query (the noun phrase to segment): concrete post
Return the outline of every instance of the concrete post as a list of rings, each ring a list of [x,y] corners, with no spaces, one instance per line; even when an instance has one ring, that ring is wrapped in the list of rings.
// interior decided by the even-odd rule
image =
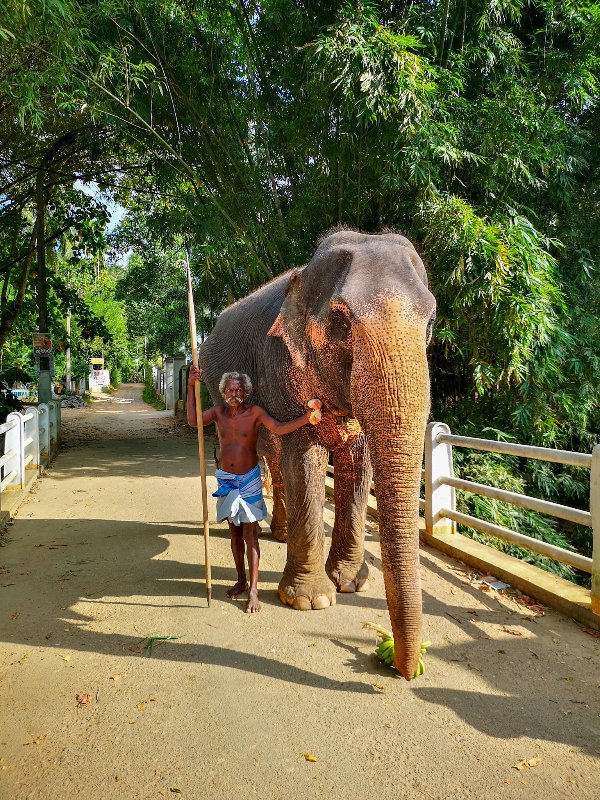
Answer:
[[[24,465],[23,436],[23,421],[20,412],[12,412],[7,415],[6,422],[14,425],[5,433],[5,454],[12,452],[12,454],[5,464],[4,473],[6,475],[14,473],[13,478],[6,488],[24,488]]]
[[[50,371],[44,370],[40,370],[38,377],[38,402],[45,403],[49,402],[52,398],[51,381],[51,375]]]
[[[39,471],[40,461],[39,438],[39,413],[37,407],[30,407],[25,410],[24,417],[24,450],[25,456],[31,455],[31,467]],[[31,420],[27,418],[31,415]],[[28,443],[29,438],[32,441]]]
[[[184,407],[187,399],[187,364],[188,363],[184,362],[179,371],[178,394],[179,400],[183,401]]]
[[[47,404],[40,404],[38,407],[38,423],[39,437],[40,463],[43,463],[44,460],[48,460],[50,456],[50,446],[49,417]]]
[[[165,386],[164,390],[165,404],[165,410],[173,410],[175,405],[174,369],[174,361],[173,357],[167,357],[164,362],[165,372]]]
[[[592,610],[596,615],[600,616],[600,444],[595,446],[592,452],[592,461],[590,481],[590,510],[592,518],[593,543],[592,560],[591,603]]]
[[[173,357],[174,367],[174,383],[175,399],[183,399],[180,395],[180,384],[179,377],[181,368],[186,365],[186,358],[184,354],[178,353]]]
[[[62,411],[62,407],[61,400],[54,400],[50,402],[54,407],[54,415],[55,427],[57,443],[59,442],[61,437]]]
[[[58,428],[56,402],[50,402],[47,404],[48,412],[48,419],[49,441],[50,454],[54,453],[58,445],[59,429]]]
[[[173,408],[176,415],[179,405],[179,401],[182,399],[180,395],[180,387],[181,383],[180,378],[180,370],[186,364],[185,354],[179,353],[173,356],[173,389],[174,399]]]
[[[455,523],[451,520],[440,515],[440,511],[445,508],[452,511],[456,510],[455,492],[454,488],[440,483],[440,479],[444,477],[454,477],[453,462],[451,445],[443,444],[437,442],[438,435],[452,433],[446,423],[432,422],[427,427],[425,441],[425,527],[428,535],[455,533]]]

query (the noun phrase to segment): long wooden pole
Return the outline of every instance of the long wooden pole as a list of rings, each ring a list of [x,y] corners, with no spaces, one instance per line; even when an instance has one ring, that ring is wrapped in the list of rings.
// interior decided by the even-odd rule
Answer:
[[[204,533],[205,553],[205,569],[206,591],[208,606],[210,606],[211,596],[211,576],[209,527],[208,514],[206,468],[202,416],[202,407],[199,380],[194,386],[197,426],[199,458],[202,493],[202,513]],[[189,264],[185,260],[187,284],[189,325],[192,354],[192,365],[198,369],[198,353],[196,331],[195,313]]]

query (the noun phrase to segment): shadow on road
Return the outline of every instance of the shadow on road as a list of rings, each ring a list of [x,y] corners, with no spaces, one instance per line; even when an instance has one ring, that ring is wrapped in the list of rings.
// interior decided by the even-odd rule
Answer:
[[[145,657],[139,638],[89,629],[97,620],[94,610],[99,606],[139,605],[143,608],[191,608],[196,615],[195,630],[211,622],[201,618],[205,612],[203,571],[199,565],[179,562],[162,557],[168,543],[180,536],[199,538],[197,525],[187,522],[166,524],[95,520],[18,520],[19,542],[1,551],[4,556],[11,552],[11,565],[0,573],[0,589],[3,608],[18,610],[18,618],[4,617],[0,626],[0,639],[28,649],[57,646],[83,652]],[[174,642],[162,642],[151,657],[172,661],[209,663],[326,690],[374,693],[372,687],[362,682],[338,681],[267,657],[201,643]],[[213,596],[235,581],[235,569],[227,567],[212,566]],[[52,549],[54,556],[51,568],[43,571],[36,566],[36,555]],[[261,593],[261,602],[279,604],[275,591]],[[261,577],[266,582],[278,582],[280,573],[263,571]],[[95,529],[96,550],[91,554],[91,537],[85,537],[85,528]],[[134,600],[141,597],[162,599],[156,603]],[[87,604],[91,607],[89,615],[75,610]],[[242,614],[243,604],[231,603]],[[27,591],[27,587],[36,586],[35,593]],[[228,535],[225,530],[214,534]]]

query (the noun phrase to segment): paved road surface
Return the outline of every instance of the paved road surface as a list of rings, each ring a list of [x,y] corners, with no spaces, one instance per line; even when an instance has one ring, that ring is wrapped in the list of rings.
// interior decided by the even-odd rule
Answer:
[[[209,610],[204,597],[196,440],[166,412],[155,412],[141,402],[141,386],[123,386],[115,398],[63,414],[65,448],[19,513],[0,554],[0,797],[15,800],[79,798],[83,800],[132,800],[163,797],[282,800],[382,799],[583,798],[598,800],[600,741],[600,641],[549,609],[541,617],[512,598],[481,590],[478,575],[427,548],[422,553],[426,637],[432,641],[425,676],[408,684],[374,661],[372,637],[360,627],[363,620],[387,621],[375,525],[367,532],[367,553],[374,572],[368,594],[338,596],[338,605],[323,612],[300,613],[281,606],[275,592],[285,556],[283,544],[262,539],[261,614],[244,615],[244,603],[227,601],[225,590],[235,579],[225,526],[212,525],[213,601]],[[178,636],[173,641],[157,642],[150,657],[139,642],[149,635]]]

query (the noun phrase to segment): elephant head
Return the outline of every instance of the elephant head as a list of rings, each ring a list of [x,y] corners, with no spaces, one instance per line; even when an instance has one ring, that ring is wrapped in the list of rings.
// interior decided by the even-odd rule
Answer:
[[[427,286],[426,270],[410,240],[395,233],[368,235],[346,230],[329,236],[322,242],[308,265],[292,274],[282,307],[269,333],[283,338],[294,364],[303,377],[294,388],[303,404],[312,396],[320,397],[329,411],[339,416],[356,416],[366,435],[372,462],[379,517],[382,558],[387,602],[395,640],[395,667],[408,680],[415,674],[421,642],[422,624],[418,528],[418,505],[424,434],[429,411],[429,378],[426,349],[435,313],[435,301]]]

